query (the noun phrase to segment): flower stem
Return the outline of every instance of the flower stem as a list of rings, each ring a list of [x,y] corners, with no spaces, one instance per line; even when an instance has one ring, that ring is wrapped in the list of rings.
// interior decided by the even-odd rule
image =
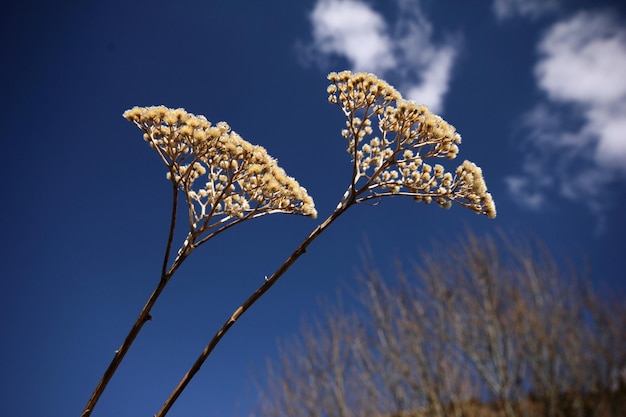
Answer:
[[[178,190],[177,186],[173,183],[173,191],[172,214],[163,264],[161,277],[156,287],[150,296],[122,344],[119,349],[115,351],[115,355],[107,368],[88,401],[80,417],[89,417],[111,379],[145,323],[151,319],[150,312],[154,305],[175,271],[182,262],[188,255],[191,249],[189,245],[185,244],[179,255],[174,262],[171,268],[167,271],[167,265],[173,241],[177,212]]]
[[[330,216],[310,233],[280,267],[268,278],[264,282],[246,301],[241,304],[216,333],[167,399],[164,404],[155,417],[161,417],[165,416],[183,391],[222,338],[241,316],[278,281],[278,280],[295,262],[299,257],[305,253],[308,246],[314,240],[331,224],[354,203],[354,194],[351,193],[350,198],[344,200]]]

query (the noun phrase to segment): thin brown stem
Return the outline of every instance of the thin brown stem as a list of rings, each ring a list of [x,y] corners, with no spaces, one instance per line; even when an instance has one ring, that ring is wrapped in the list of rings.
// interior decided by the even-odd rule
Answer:
[[[355,194],[350,192],[350,196],[342,201],[338,207],[328,218],[309,234],[297,248],[277,270],[242,304],[235,311],[232,315],[222,326],[213,337],[170,395],[155,417],[161,417],[165,416],[183,391],[222,338],[241,316],[262,296],[266,293],[306,250],[310,243],[317,238],[320,234],[355,202]]]
[[[161,273],[162,277],[165,277],[167,273],[167,267],[168,263],[175,230],[178,202],[178,187],[176,183],[172,180],[172,210],[171,215],[170,226],[166,248],[165,250]],[[173,172],[170,171],[173,179]]]
[[[125,339],[119,349],[115,351],[114,357],[100,380],[82,412],[81,417],[89,417],[111,379],[145,323],[151,319],[150,312],[171,277],[177,268],[187,256],[191,250],[191,246],[185,244],[182,251],[168,272],[167,267],[173,239],[175,227],[177,210],[178,190],[177,186],[173,182],[173,194],[172,213],[170,226],[164,259],[161,278],[159,282],[147,301]]]

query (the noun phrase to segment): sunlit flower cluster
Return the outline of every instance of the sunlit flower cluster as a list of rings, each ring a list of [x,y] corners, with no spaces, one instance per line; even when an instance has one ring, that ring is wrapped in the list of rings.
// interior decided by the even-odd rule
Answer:
[[[400,93],[387,83],[372,74],[344,72],[329,74],[328,78],[331,82],[327,90],[330,102],[341,107],[347,119],[342,135],[347,141],[347,150],[351,154],[354,165],[353,185],[355,189],[362,183],[357,201],[363,201],[388,195],[410,195],[417,201],[429,203],[433,200],[443,207],[449,208],[452,202],[465,206],[476,212],[492,218],[496,216],[495,204],[485,184],[481,169],[467,160],[453,172],[447,172],[440,163],[433,166],[423,161],[428,158],[456,158],[461,138],[453,126],[428,110],[426,106],[402,99]],[[376,122],[379,134],[375,134],[372,119]]]
[[[189,207],[191,227],[196,230],[207,229],[213,216],[226,216],[220,222],[233,218],[255,217],[259,215],[278,212],[298,214],[316,217],[317,213],[312,199],[296,180],[286,175],[284,171],[263,147],[253,145],[243,139],[224,122],[213,125],[203,116],[197,116],[180,109],[172,109],[162,106],[149,107],[136,107],[123,113],[125,118],[135,123],[144,133],[144,138],[158,153],[169,170],[167,175],[186,195]]]

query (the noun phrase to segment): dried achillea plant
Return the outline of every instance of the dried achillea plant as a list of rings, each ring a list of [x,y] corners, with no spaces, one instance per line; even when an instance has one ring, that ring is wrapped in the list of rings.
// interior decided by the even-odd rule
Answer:
[[[452,126],[423,106],[403,99],[393,87],[372,74],[344,72],[330,74],[329,101],[341,108],[347,120],[345,129],[341,131],[352,159],[352,175],[348,188],[333,213],[314,229],[272,275],[263,279],[261,285],[239,306],[214,335],[155,416],[162,417],[166,414],[222,338],[234,324],[260,297],[264,295],[307,249],[309,245],[341,215],[353,205],[369,200],[392,196],[411,196],[415,201],[429,203],[433,201],[446,209],[455,203],[493,219],[496,215],[495,204],[486,186],[481,169],[471,162],[465,161],[451,173],[440,164],[427,162],[432,159],[454,159],[458,154],[461,137]],[[204,116],[196,116],[183,110],[159,107],[136,107],[124,113],[124,117],[133,122],[144,132],[144,138],[157,153],[168,169],[167,177],[172,181],[173,199],[172,217],[160,282],[143,309],[132,329],[96,388],[83,413],[83,417],[88,416],[144,323],[150,319],[149,311],[173,274],[193,249],[235,224],[245,220],[273,213],[297,214],[315,218],[317,214],[313,201],[306,190],[284,172],[263,148],[246,142],[223,121],[213,126]],[[188,207],[189,231],[172,264],[168,264],[176,220],[177,205],[179,193],[183,194]]]
[[[317,214],[313,200],[296,180],[286,175],[283,169],[278,166],[276,160],[269,156],[264,148],[247,142],[224,122],[219,122],[214,126],[203,116],[197,116],[182,109],[170,109],[163,106],[153,107],[136,107],[123,113],[125,118],[135,123],[144,133],[144,138],[157,153],[168,168],[168,177],[184,194],[188,207],[191,238],[199,244],[211,238],[216,232],[242,220],[274,213],[299,214],[315,218]],[[210,232],[199,241],[198,237],[206,231]]]
[[[351,191],[357,193],[356,202],[393,195],[407,195],[426,203],[433,201],[446,209],[454,202],[491,218],[496,216],[495,205],[484,181],[481,169],[467,160],[453,172],[446,172],[441,164],[431,165],[424,161],[431,158],[456,158],[462,138],[453,126],[429,111],[426,106],[403,100],[399,92],[373,74],[344,72],[331,74],[327,77],[331,82],[327,90],[330,102],[340,106],[347,119],[346,128],[342,130],[342,136],[347,139],[347,150],[352,156],[354,170]]]
[[[170,227],[160,280],[141,312],[132,328],[96,387],[83,412],[82,417],[89,416],[111,378],[143,326],[150,318],[150,311],[167,284],[178,268],[194,249],[228,228],[243,221],[273,213],[283,213],[303,215],[316,218],[317,214],[313,200],[296,180],[286,175],[284,171],[263,147],[250,144],[230,129],[227,123],[221,121],[214,126],[203,116],[197,116],[182,109],[172,109],[162,106],[136,107],[125,112],[124,117],[138,126],[144,133],[144,138],[157,153],[168,169],[167,177],[172,183],[173,194]],[[188,232],[173,261],[169,263],[177,217],[179,193],[183,195],[188,207]]]

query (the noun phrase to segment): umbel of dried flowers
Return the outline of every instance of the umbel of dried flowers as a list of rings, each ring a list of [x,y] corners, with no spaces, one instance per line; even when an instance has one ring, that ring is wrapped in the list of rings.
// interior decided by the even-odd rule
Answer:
[[[234,219],[246,219],[272,213],[288,213],[316,217],[317,213],[313,200],[294,178],[289,177],[263,147],[254,145],[244,140],[223,121],[214,125],[203,116],[197,116],[182,109],[173,109],[163,106],[135,107],[125,112],[123,117],[133,122],[144,132],[144,138],[157,153],[168,168],[167,177],[185,194],[188,205],[191,233],[200,233]]]
[[[336,104],[341,108],[347,119],[346,128],[342,130],[342,135],[347,141],[347,150],[352,156],[354,170],[352,188],[358,202],[390,195],[407,195],[426,203],[434,201],[442,207],[449,208],[453,202],[492,218],[496,216],[495,204],[487,188],[480,168],[470,161],[466,161],[452,172],[447,172],[441,164],[431,165],[424,161],[429,158],[456,158],[461,138],[453,126],[428,110],[426,106],[402,99],[400,93],[387,83],[372,74],[344,72],[330,73],[328,77],[331,83],[327,89],[329,102]]]

